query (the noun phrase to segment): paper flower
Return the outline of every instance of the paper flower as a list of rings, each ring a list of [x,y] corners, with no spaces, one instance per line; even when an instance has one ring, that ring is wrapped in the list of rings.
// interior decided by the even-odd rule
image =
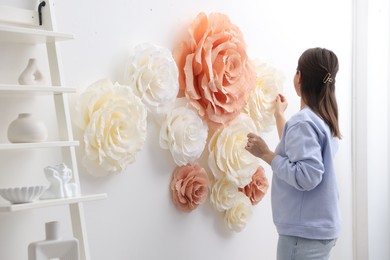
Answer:
[[[237,196],[235,198],[234,204],[230,209],[225,212],[224,220],[229,229],[234,230],[232,231],[238,232],[242,231],[244,229],[251,218],[253,213],[252,205],[248,197],[244,194],[239,192]]]
[[[225,177],[238,187],[244,187],[250,182],[253,174],[256,170],[261,160],[249,153],[245,148],[247,141],[247,133],[256,131],[252,120],[246,114],[242,114],[233,121],[231,125],[225,128],[221,128],[215,131],[209,142],[208,148],[209,152],[208,164],[215,178],[218,179]]]
[[[183,98],[177,100],[174,108],[167,115],[165,121],[163,121],[160,132],[160,146],[164,149],[169,149],[176,164],[180,166],[195,162],[201,155],[205,147],[208,134],[208,126],[191,107],[185,99]]]
[[[235,199],[239,192],[237,186],[225,178],[221,178],[216,180],[211,188],[210,200],[213,206],[219,211],[224,211],[229,209],[234,206]]]
[[[267,178],[264,172],[264,167],[260,166],[252,177],[252,181],[250,183],[240,190],[242,192],[249,198],[252,204],[253,205],[257,205],[262,199],[265,195],[268,189],[269,185]]]
[[[135,94],[139,97],[151,112],[158,115],[165,112],[174,101],[177,96],[179,88],[178,81],[178,69],[170,51],[168,49],[148,43],[145,43],[135,46],[131,53],[128,65],[125,72],[124,83],[128,85],[133,89]]]
[[[185,96],[196,109],[201,116],[205,118],[208,122],[214,123],[218,126],[223,125],[227,125],[240,114],[241,110],[247,103],[249,94],[255,85],[256,75],[253,66],[248,58],[246,51],[246,45],[244,41],[242,33],[236,25],[232,24],[230,20],[226,15],[218,13],[213,13],[208,16],[201,12],[196,18],[189,29],[188,39],[180,44],[174,49],[173,54],[179,69],[179,81],[181,90],[180,93]]]
[[[113,85],[109,80],[100,80],[87,88],[80,96],[76,105],[76,121],[78,126],[84,131],[83,136],[85,149],[83,154],[83,163],[91,175],[98,176],[104,176],[110,173],[119,173],[123,171],[128,164],[133,162],[135,158],[135,154],[142,148],[146,138],[146,128],[147,124],[146,119],[147,113],[145,107],[139,98],[128,88],[117,84]]]
[[[281,71],[278,70],[274,67],[264,62],[258,61],[260,60],[255,60],[254,64],[256,69],[256,86],[251,93],[247,106],[244,108],[244,112],[248,114],[253,120],[256,125],[258,132],[263,131],[270,131],[275,124],[274,114],[274,110],[275,102],[277,95],[282,92],[282,88],[284,81],[284,77]]]
[[[193,164],[188,164],[184,166],[176,167],[173,173],[171,184],[171,189],[173,201],[177,209],[186,212],[190,212],[196,208],[206,200],[208,193],[208,189],[209,181],[208,176],[206,172],[197,162]]]

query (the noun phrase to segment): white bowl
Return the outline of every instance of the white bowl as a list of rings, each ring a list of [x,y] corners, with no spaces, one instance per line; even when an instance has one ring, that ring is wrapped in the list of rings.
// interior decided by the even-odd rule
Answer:
[[[42,186],[29,186],[27,187],[20,187],[6,188],[0,189],[0,195],[5,199],[14,204],[25,203],[33,202],[39,198],[47,188],[48,187]]]

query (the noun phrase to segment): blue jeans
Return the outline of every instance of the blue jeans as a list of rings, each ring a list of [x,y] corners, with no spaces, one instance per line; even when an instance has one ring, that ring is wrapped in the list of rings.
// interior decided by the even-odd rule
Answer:
[[[291,236],[279,235],[277,250],[277,260],[326,260],[329,258],[331,249],[335,246],[337,239],[322,240],[318,240],[308,239],[297,237]]]

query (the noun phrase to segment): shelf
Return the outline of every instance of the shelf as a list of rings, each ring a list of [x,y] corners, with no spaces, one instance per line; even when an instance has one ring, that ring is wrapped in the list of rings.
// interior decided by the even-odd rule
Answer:
[[[27,149],[46,148],[67,147],[77,146],[79,145],[79,141],[57,141],[53,142],[49,142],[31,143],[6,143],[0,144],[0,151],[3,150],[10,150]]]
[[[66,93],[74,93],[76,92],[76,88],[58,86],[26,85],[4,84],[0,84],[0,94],[5,95],[31,96],[38,95],[54,95]]]
[[[33,28],[18,27],[12,26],[0,25],[0,42],[26,43],[31,44],[47,43],[61,41],[74,39],[73,35],[69,34],[50,31]]]
[[[0,212],[13,212],[17,211],[28,210],[37,208],[57,206],[72,204],[83,202],[98,200],[101,200],[107,198],[107,194],[103,193],[105,194],[83,195],[76,197],[60,199],[38,200],[30,203],[16,204],[1,204],[0,207]]]

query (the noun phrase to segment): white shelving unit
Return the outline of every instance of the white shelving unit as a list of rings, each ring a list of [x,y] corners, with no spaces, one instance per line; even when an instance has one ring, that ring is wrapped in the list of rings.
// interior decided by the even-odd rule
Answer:
[[[51,79],[51,84],[46,86],[35,86],[7,84],[0,84],[0,95],[5,96],[20,97],[40,95],[53,97],[59,132],[59,140],[55,141],[38,143],[0,143],[0,151],[31,149],[61,149],[63,162],[73,171],[73,182],[80,186],[79,176],[76,157],[75,147],[79,145],[79,142],[74,140],[73,137],[67,94],[75,92],[75,88],[63,86],[63,80],[61,68],[60,55],[57,44],[59,41],[72,40],[74,37],[70,34],[56,32],[54,14],[54,8],[52,0],[45,0],[45,5],[42,9],[42,26],[39,25],[39,15],[38,11],[22,9],[13,7],[0,5],[0,48],[2,43],[14,43],[31,45],[42,44],[46,46]],[[99,194],[87,195],[83,194],[76,197],[61,199],[39,200],[35,202],[22,204],[0,204],[0,213],[7,214],[17,211],[28,210],[45,207],[50,207],[68,205],[72,224],[73,235],[79,240],[80,250],[80,256],[82,260],[90,260],[90,257],[87,239],[82,202],[104,199],[108,196],[105,194]],[[44,2],[39,0],[38,4]]]

